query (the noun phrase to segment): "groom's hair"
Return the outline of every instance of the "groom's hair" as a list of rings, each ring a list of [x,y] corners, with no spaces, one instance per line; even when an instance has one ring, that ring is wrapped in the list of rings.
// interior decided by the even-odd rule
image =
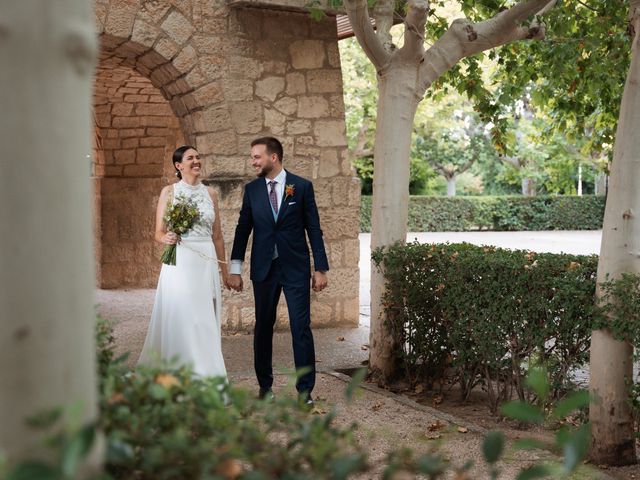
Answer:
[[[280,141],[274,137],[263,137],[256,139],[251,142],[251,147],[258,145],[265,145],[268,154],[275,154],[280,162],[284,161],[283,160],[283,147]]]

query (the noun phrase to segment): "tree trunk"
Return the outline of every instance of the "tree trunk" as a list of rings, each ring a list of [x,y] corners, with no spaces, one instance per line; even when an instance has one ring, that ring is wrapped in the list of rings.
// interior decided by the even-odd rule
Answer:
[[[415,94],[416,69],[400,65],[391,65],[379,79],[379,98],[377,108],[377,119],[374,160],[371,249],[406,241],[409,191],[409,161],[412,127],[417,106],[417,98]],[[397,370],[397,360],[400,346],[390,333],[385,321],[384,312],[381,303],[385,285],[383,276],[373,264],[371,270],[371,296],[370,369],[374,376],[384,383],[393,378]]]
[[[536,194],[536,189],[535,180],[531,178],[523,177],[521,181],[521,185],[522,195],[525,196],[535,196]]]
[[[577,190],[577,194],[578,196],[582,196],[583,192],[582,171],[582,165],[580,162],[578,165],[578,173]]]
[[[640,225],[636,218],[640,210],[640,190],[636,182],[640,176],[640,137],[636,134],[640,126],[640,66],[638,36],[640,29],[640,0],[631,0],[631,22],[635,29],[635,37],[632,46],[632,59],[624,91],[616,136],[610,180],[610,186],[605,211],[602,242],[598,268],[598,284],[607,278],[616,279],[624,272],[640,274]],[[629,403],[627,383],[632,381],[632,345],[614,339],[608,329],[593,332],[591,343],[590,374],[590,389],[596,400],[590,407],[590,418],[592,425],[591,460],[598,464],[622,465],[636,463],[633,417]],[[601,292],[597,291],[595,296],[600,297]]]
[[[605,196],[604,195],[606,194],[607,186],[606,188],[607,182],[607,176],[606,174],[601,172],[596,177],[594,184],[594,191],[595,195]]]
[[[0,272],[0,308],[2,312],[0,344],[0,451],[6,453],[10,463],[35,454],[42,448],[41,433],[27,427],[24,419],[51,407],[81,405],[81,421],[92,421],[97,415],[97,400],[94,349],[93,269],[90,180],[91,98],[92,78],[96,48],[90,2],[81,0],[46,0],[22,2],[7,0],[2,2],[0,22],[0,90],[2,109],[0,136],[4,167],[0,179],[0,222],[3,226]],[[99,463],[96,454],[92,461],[96,467]]]
[[[447,196],[450,197],[454,197],[456,194],[456,177],[454,174],[454,176],[446,178],[447,184]]]

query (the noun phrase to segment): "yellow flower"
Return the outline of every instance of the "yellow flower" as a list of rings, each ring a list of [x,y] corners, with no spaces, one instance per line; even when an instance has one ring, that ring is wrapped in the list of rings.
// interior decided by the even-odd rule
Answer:
[[[155,382],[160,385],[167,389],[169,389],[174,386],[180,386],[179,380],[174,376],[170,374],[158,374],[155,379]]]
[[[123,402],[125,399],[124,395],[122,393],[118,392],[119,393],[114,393],[107,401],[108,404],[111,405]]]
[[[227,479],[233,480],[239,478],[243,473],[243,468],[240,462],[235,459],[229,458],[222,461],[217,467],[217,473]]]

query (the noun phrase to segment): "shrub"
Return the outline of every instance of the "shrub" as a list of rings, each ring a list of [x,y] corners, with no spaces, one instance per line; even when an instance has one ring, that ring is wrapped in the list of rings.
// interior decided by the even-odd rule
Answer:
[[[238,478],[241,474],[254,479],[284,478],[344,478],[364,467],[364,454],[356,447],[352,437],[352,428],[339,428],[334,425],[335,411],[325,415],[310,415],[299,407],[295,398],[280,397],[272,403],[257,400],[244,390],[231,387],[220,378],[199,378],[186,369],[139,367],[131,372],[118,360],[110,365],[102,384],[99,427],[107,436],[107,470],[116,478],[147,480],[213,478]]]
[[[97,333],[99,368],[104,375],[101,382],[101,411],[98,423],[106,437],[108,473],[85,476],[81,474],[82,463],[95,445],[97,425],[72,426],[60,424],[62,407],[41,414],[31,420],[32,426],[49,430],[48,444],[53,454],[49,461],[26,459],[10,469],[0,457],[0,478],[7,480],[46,480],[181,479],[239,479],[254,480],[284,478],[304,480],[319,479],[347,479],[371,470],[365,456],[353,443],[351,432],[356,425],[341,430],[333,426],[334,413],[317,416],[304,415],[292,400],[280,399],[273,403],[260,402],[216,379],[198,379],[185,369],[175,370],[144,368],[129,371],[122,363],[123,357],[113,360],[113,335],[109,324],[99,319]],[[564,463],[547,462],[530,466],[521,471],[519,478],[536,478],[546,475],[567,477],[577,468],[586,451],[589,426],[585,425],[572,431],[565,429],[555,442],[565,453]],[[393,478],[401,472],[436,479],[452,471],[451,465],[436,452],[418,456],[410,450],[399,448],[389,452],[383,478]],[[499,475],[498,463],[505,450],[505,436],[500,432],[490,432],[484,439],[482,451],[493,479]],[[505,405],[505,415],[519,420],[537,422],[544,418],[545,412],[529,404]],[[536,375],[527,382],[543,397],[548,390],[545,375]],[[589,397],[567,399],[564,409],[566,413],[585,404]],[[364,375],[362,369],[347,388],[345,394],[349,399]],[[513,445],[517,449],[540,448],[540,443],[525,441]],[[454,471],[463,476],[474,463],[470,461]]]
[[[552,391],[550,399],[558,399],[569,389],[568,373],[587,362],[590,334],[596,310],[594,303],[597,257],[559,254],[539,254],[463,244],[434,245],[413,243],[405,246],[398,245],[374,252],[374,260],[384,273],[387,285],[383,300],[390,329],[404,348],[399,352],[401,364],[407,376],[413,383],[424,382],[428,384],[452,377],[461,385],[462,395],[466,398],[474,387],[480,384],[487,392],[491,411],[496,412],[499,404],[515,395],[523,401],[532,399],[532,392],[524,384],[527,367],[532,364],[544,364],[548,367]]]
[[[602,221],[604,213],[604,196],[548,196],[526,197],[519,196],[441,197],[411,196],[408,208],[408,230],[413,232],[428,231],[450,231],[487,230],[504,231],[527,230],[589,230],[602,228]],[[362,232],[369,232],[371,228],[371,196],[361,196],[360,227]]]

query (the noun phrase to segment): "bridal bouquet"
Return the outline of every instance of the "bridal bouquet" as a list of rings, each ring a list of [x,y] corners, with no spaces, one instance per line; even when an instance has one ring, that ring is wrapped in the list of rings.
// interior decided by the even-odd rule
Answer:
[[[163,218],[168,230],[177,234],[182,235],[192,228],[198,221],[200,217],[200,213],[196,203],[192,200],[177,195],[175,202],[170,199],[167,205],[166,211]],[[176,265],[176,245],[166,245],[161,258],[162,263],[170,265]]]

